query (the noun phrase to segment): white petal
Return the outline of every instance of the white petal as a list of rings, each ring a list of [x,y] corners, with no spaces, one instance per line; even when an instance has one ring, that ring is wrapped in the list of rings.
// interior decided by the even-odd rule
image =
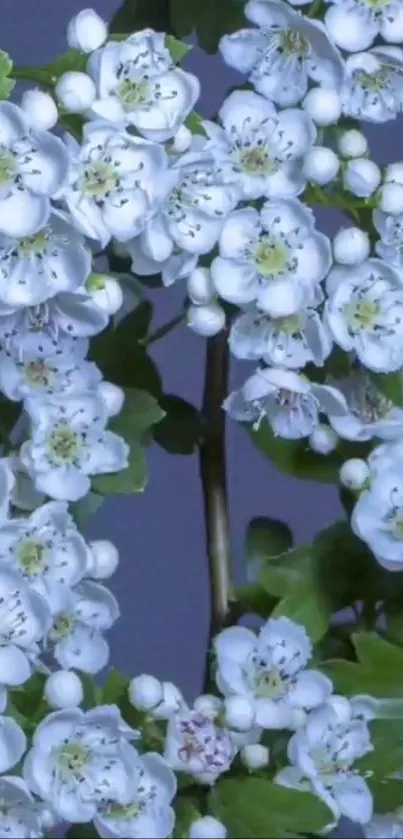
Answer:
[[[256,637],[255,633],[248,629],[240,626],[236,626],[224,630],[215,637],[213,642],[215,652],[218,658],[226,658],[238,664],[242,664],[250,654],[256,645]]]
[[[168,259],[171,255],[173,248],[173,241],[167,232],[165,223],[162,215],[156,215],[146,226],[140,237],[139,243],[145,254],[149,258],[157,262],[162,262]]]
[[[364,22],[359,12],[352,5],[348,10],[342,5],[334,4],[328,10],[325,15],[325,25],[331,37],[337,45],[350,52],[356,52],[365,50],[371,45],[377,33],[377,25],[368,18]]]
[[[296,678],[295,684],[289,693],[288,699],[291,704],[299,708],[310,709],[320,705],[325,702],[332,692],[333,686],[331,681],[324,675],[318,671],[310,670],[304,670]]]
[[[261,56],[267,43],[263,33],[249,28],[245,28],[233,34],[223,36],[218,47],[225,62],[245,75],[250,73]]]
[[[10,145],[22,136],[27,134],[28,127],[23,110],[13,103],[3,101],[0,104],[0,143],[6,146]]]
[[[13,192],[8,199],[0,199],[0,232],[9,236],[17,238],[33,235],[45,225],[49,216],[50,210],[50,203],[47,197],[39,195],[35,195],[27,191],[21,191],[17,192]]]
[[[0,647],[0,683],[11,686],[17,686],[23,684],[31,677],[32,669],[28,659],[24,652],[15,645],[11,644],[7,646]]]
[[[216,290],[223,299],[238,305],[246,304],[255,300],[258,291],[257,276],[256,270],[254,266],[246,262],[242,263],[234,260],[217,257],[211,265],[211,274],[213,283]]]
[[[260,230],[259,214],[254,208],[248,207],[243,209],[235,211],[231,215],[226,221],[221,232],[219,244],[220,254],[221,257],[231,259],[240,259],[244,258],[245,249],[252,243],[257,240]]]
[[[103,636],[95,630],[91,630],[84,626],[78,626],[69,636],[56,644],[54,651],[54,656],[62,668],[69,669],[77,669],[89,674],[95,674],[101,671],[107,665],[109,658],[109,645]]]
[[[256,713],[255,719],[256,725],[262,728],[272,730],[282,730],[290,727],[292,719],[292,708],[284,702],[276,702],[271,699],[256,699],[255,707]]]
[[[55,499],[60,500],[76,501],[85,496],[90,491],[90,479],[75,467],[61,467],[52,469],[38,474],[34,476],[35,485],[38,490]]]
[[[341,814],[359,824],[365,824],[371,819],[373,811],[373,801],[371,793],[368,786],[362,777],[351,774],[349,778],[334,785],[332,791],[340,810]]]
[[[26,748],[27,743],[25,735],[23,731],[13,718],[6,717],[0,717],[0,772],[5,772],[19,762]]]

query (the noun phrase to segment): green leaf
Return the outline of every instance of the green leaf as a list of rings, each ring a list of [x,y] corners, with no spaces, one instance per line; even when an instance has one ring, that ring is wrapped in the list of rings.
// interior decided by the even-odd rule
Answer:
[[[81,671],[77,673],[83,687],[84,697],[82,707],[86,710],[93,708],[99,704],[101,704],[101,691],[96,684],[91,676]]]
[[[373,750],[355,763],[355,768],[368,779],[371,787],[371,781],[377,783],[381,779],[385,778],[402,769],[403,763],[403,746],[402,719],[391,720],[376,719],[369,722],[370,733]],[[403,803],[403,798],[399,804]]]
[[[203,118],[195,112],[191,112],[186,119],[185,122],[186,127],[194,134],[198,134],[206,136],[204,129],[202,125]]]
[[[153,434],[154,440],[164,449],[170,453],[186,455],[197,451],[203,432],[202,419],[199,411],[192,405],[180,397],[169,394],[164,396],[158,401],[165,415],[155,428]]]
[[[181,37],[191,34],[192,31],[196,31],[198,42],[202,49],[209,53],[215,53],[218,48],[218,44],[222,36],[247,26],[243,11],[243,4],[238,0],[222,0],[218,3],[214,0],[170,0],[170,17],[172,26],[177,35]]]
[[[379,698],[386,697],[394,698],[403,697],[403,682],[401,676],[403,669],[403,650],[376,634],[376,633],[355,633],[352,638],[358,660],[356,663],[337,659],[325,662],[321,668],[334,682],[336,691],[347,695],[366,694]]]
[[[104,502],[104,496],[92,491],[90,491],[85,497],[78,501],[71,504],[69,510],[79,530],[84,530],[86,526],[88,518],[97,513]]]
[[[313,581],[313,576],[314,572],[311,547],[303,546],[290,550],[276,557],[269,558],[261,567],[259,577],[259,581],[265,590],[276,597],[284,597],[294,591],[298,591],[301,586],[305,586]]]
[[[15,85],[15,80],[9,77],[13,67],[13,63],[7,52],[0,50],[0,100],[8,99]]]
[[[233,601],[240,610],[242,614],[255,614],[265,618],[269,617],[276,603],[276,599],[269,595],[267,591],[258,583],[237,587],[234,591]]]
[[[371,778],[367,780],[374,798],[374,812],[381,814],[391,813],[397,810],[397,808],[402,806],[403,800],[403,780],[399,780],[391,778],[381,778]]]
[[[10,75],[13,65],[12,59],[10,57],[8,53],[3,50],[0,50],[0,78],[5,77]]]
[[[187,44],[171,35],[166,35],[165,43],[171,55],[174,62],[179,63],[192,49],[191,45]]]
[[[58,57],[50,63],[44,65],[42,69],[48,73],[53,83],[57,81],[59,77],[66,72],[73,71],[85,72],[89,56],[77,49],[69,49],[67,52]]]
[[[0,76],[0,100],[5,100],[9,98],[12,91],[16,84],[15,80],[11,79],[7,77],[1,78]]]
[[[146,486],[148,479],[148,472],[144,448],[140,441],[133,439],[130,442],[130,447],[129,464],[127,468],[119,472],[101,475],[93,478],[92,483],[93,488],[99,493],[103,495],[118,494],[126,494],[143,492]]]
[[[109,672],[102,689],[102,704],[115,704],[119,705],[119,701],[126,695],[130,681],[130,679],[113,667]]]
[[[66,839],[96,839],[99,835],[92,823],[85,823],[81,824],[75,824],[69,828],[65,834]]]
[[[368,374],[373,383],[384,396],[391,402],[399,407],[403,407],[403,375],[401,371],[386,374],[384,373],[375,373],[368,370]]]
[[[232,839],[276,839],[280,837],[317,833],[333,820],[331,814],[327,807],[321,800],[309,793],[290,789],[277,785],[266,779],[242,777],[235,779],[221,780],[209,795],[209,806],[214,815],[225,824]]]
[[[278,617],[285,616],[304,626],[308,634],[313,642],[317,642],[324,636],[328,629],[330,618],[330,610],[329,605],[325,596],[316,586],[315,581],[303,583],[283,598],[277,605],[272,613],[272,617]]]
[[[125,33],[128,35],[136,31],[149,27],[161,32],[166,32],[170,30],[169,0],[137,0],[125,0],[113,17],[109,28],[111,33]]]
[[[244,548],[244,554],[248,563],[259,563],[259,565],[266,559],[282,554],[292,546],[293,540],[292,533],[288,525],[281,521],[267,517],[258,517],[250,520],[247,530]]]
[[[197,802],[183,796],[177,795],[173,804],[175,811],[176,818],[175,821],[175,826],[173,834],[173,839],[188,839],[190,824],[201,817],[201,814],[197,807]]]

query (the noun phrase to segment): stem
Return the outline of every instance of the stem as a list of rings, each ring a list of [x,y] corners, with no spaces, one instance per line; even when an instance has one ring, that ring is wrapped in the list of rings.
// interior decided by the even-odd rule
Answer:
[[[164,324],[160,327],[153,333],[140,341],[139,342],[142,346],[146,347],[154,343],[164,337],[168,334],[175,328],[182,323],[186,315],[185,311],[175,316],[170,320]]]
[[[211,636],[228,623],[230,608],[230,572],[231,558],[229,526],[227,507],[225,448],[225,414],[222,408],[222,403],[227,393],[229,358],[227,333],[223,331],[207,341],[204,390],[202,412],[205,424],[205,431],[203,441],[200,447],[200,473],[203,493],[207,548],[209,563],[211,599]]]
[[[18,80],[22,80],[36,82],[42,86],[51,89],[53,88],[55,79],[51,76],[49,72],[41,68],[28,66],[23,66],[13,65],[10,75],[10,77]]]

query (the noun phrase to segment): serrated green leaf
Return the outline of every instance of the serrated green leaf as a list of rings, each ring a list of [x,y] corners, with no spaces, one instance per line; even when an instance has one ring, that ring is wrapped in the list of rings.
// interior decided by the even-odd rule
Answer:
[[[288,835],[295,836],[316,833],[332,821],[331,812],[321,800],[307,792],[288,789],[264,779],[242,777],[237,779],[221,780],[209,794],[209,806],[214,815],[225,824],[232,839],[277,839]]]
[[[314,581],[306,583],[303,583],[283,598],[277,605],[272,613],[272,617],[278,617],[285,616],[298,623],[304,626],[308,634],[313,642],[317,642],[324,636],[328,629],[330,618],[330,610],[327,599],[323,593],[316,588]]]
[[[234,592],[234,600],[240,609],[242,614],[255,614],[267,619],[271,613],[276,604],[276,598],[272,597],[259,583],[255,583],[237,587]]]
[[[169,10],[169,3],[165,0],[128,0],[124,1],[113,17],[109,28],[111,33],[125,33],[128,35],[145,28],[149,27],[160,32],[166,32],[171,30]]]
[[[371,371],[367,371],[370,379],[377,388],[383,395],[387,399],[395,405],[399,407],[403,407],[403,375],[401,371],[392,372],[387,374],[383,373],[375,373]]]
[[[369,778],[367,781],[370,787],[374,800],[374,812],[381,814],[391,813],[403,805],[403,780],[387,778]]]
[[[218,5],[215,0],[170,0],[170,18],[171,24],[176,34],[181,37],[188,35],[196,31],[198,42],[202,49],[211,54],[217,51],[219,42],[222,36],[247,26],[243,11],[243,4],[238,0],[221,0]]]
[[[270,558],[284,553],[292,546],[293,540],[292,532],[287,524],[281,521],[267,517],[256,517],[249,522],[246,535],[244,549],[244,555],[248,563],[261,563]]]
[[[354,662],[339,660],[331,660],[324,663],[321,668],[334,682],[335,690],[346,695],[365,694],[380,698],[385,697],[395,698],[403,696],[403,682],[401,678],[401,673],[403,669],[403,650],[382,638],[375,633],[363,633],[353,634],[352,639],[359,662]]]
[[[260,568],[259,581],[265,590],[276,597],[284,597],[293,591],[298,591],[301,586],[305,586],[313,581],[313,574],[312,549],[306,546],[303,546],[290,550],[276,557],[269,558]]]

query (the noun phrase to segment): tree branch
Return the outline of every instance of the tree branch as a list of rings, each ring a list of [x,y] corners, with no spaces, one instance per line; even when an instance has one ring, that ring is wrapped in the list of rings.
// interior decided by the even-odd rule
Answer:
[[[229,616],[230,572],[231,556],[226,486],[225,429],[225,413],[222,409],[222,403],[227,393],[228,381],[229,355],[227,333],[223,331],[207,341],[204,390],[202,412],[205,424],[204,438],[200,448],[200,473],[203,491],[207,549],[209,561],[211,604],[211,635],[227,624]]]

